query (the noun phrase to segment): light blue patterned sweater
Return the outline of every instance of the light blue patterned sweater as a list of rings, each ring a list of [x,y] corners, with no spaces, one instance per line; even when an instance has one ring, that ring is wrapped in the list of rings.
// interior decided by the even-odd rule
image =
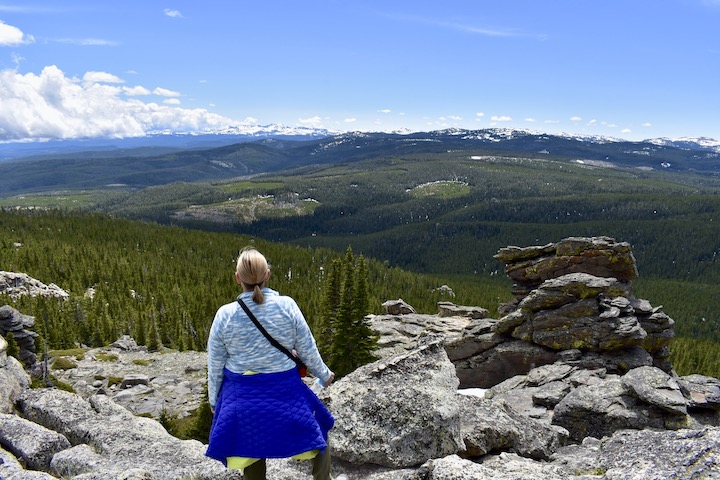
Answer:
[[[295,363],[283,353],[274,347],[262,334],[248,317],[237,302],[232,302],[219,308],[213,321],[208,340],[208,396],[211,407],[215,407],[223,378],[223,368],[241,374],[247,371],[262,373],[277,373],[295,368]],[[278,292],[266,287],[262,289],[265,299],[262,304],[256,304],[252,299],[252,292],[244,292],[239,296],[246,304],[270,335],[289,350],[295,350],[311,372],[325,384],[329,379],[331,372],[320,356],[314,338],[298,305],[291,297],[281,296]]]

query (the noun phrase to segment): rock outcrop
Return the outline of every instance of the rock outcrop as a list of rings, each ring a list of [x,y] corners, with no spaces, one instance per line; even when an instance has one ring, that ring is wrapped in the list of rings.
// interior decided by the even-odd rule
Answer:
[[[20,351],[19,356],[20,361],[29,367],[35,364],[36,360],[35,347],[35,339],[39,336],[33,329],[35,322],[34,317],[23,314],[8,305],[0,306],[0,335],[6,337],[10,332],[18,345]]]
[[[0,292],[8,295],[13,300],[25,295],[51,297],[61,299],[69,298],[69,294],[53,283],[47,285],[35,279],[24,273],[0,271]]]
[[[515,283],[515,300],[501,307],[500,319],[489,318],[484,309],[441,303],[438,315],[418,314],[402,300],[385,303],[386,313],[369,319],[380,336],[380,360],[356,370],[319,393],[337,419],[329,438],[334,452],[333,475],[345,471],[351,480],[446,480],[491,478],[498,480],[720,478],[720,380],[696,374],[679,377],[669,364],[667,350],[674,322],[659,308],[632,296],[631,282],[638,274],[629,245],[605,238],[568,238],[556,244],[529,248],[510,247],[497,254]],[[204,447],[200,442],[179,440],[169,435],[155,419],[134,416],[127,408],[157,414],[150,405],[171,405],[172,398],[201,398],[206,358],[200,352],[149,353],[126,337],[107,348],[87,351],[70,369],[55,372],[83,396],[53,389],[30,390],[19,362],[0,351],[0,478],[134,479],[241,478],[203,455]],[[311,479],[309,465],[284,458],[268,461],[268,478],[287,480]],[[197,385],[184,391],[162,388],[163,383],[179,385],[188,380]]]

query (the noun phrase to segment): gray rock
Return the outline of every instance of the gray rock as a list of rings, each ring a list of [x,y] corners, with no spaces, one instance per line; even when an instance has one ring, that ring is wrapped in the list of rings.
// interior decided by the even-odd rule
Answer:
[[[17,403],[21,414],[29,420],[62,434],[74,445],[86,444],[89,448],[76,449],[57,460],[65,471],[87,471],[78,478],[87,479],[116,477],[127,470],[137,468],[147,471],[156,480],[174,479],[186,477],[227,479],[240,477],[238,473],[227,470],[219,463],[204,456],[205,446],[199,442],[191,440],[183,441],[171,436],[156,420],[135,416],[104,395],[92,396],[88,402],[75,394],[53,389],[26,390]]]
[[[394,315],[414,314],[416,312],[414,308],[401,299],[395,300],[389,300],[383,303],[382,306],[387,314]]]
[[[137,374],[128,374],[124,376],[120,386],[123,389],[129,388],[137,385],[141,385],[148,386],[150,382],[148,374],[135,373]]]
[[[6,414],[0,414],[0,444],[9,447],[12,454],[23,461],[28,468],[35,470],[49,471],[51,458],[54,454],[70,447],[70,442],[62,435],[37,424],[14,415]]]
[[[16,457],[9,452],[1,448],[0,449],[0,479],[7,480],[56,480],[56,477],[44,472],[32,471],[25,470]]]
[[[69,294],[54,284],[47,285],[23,273],[0,271],[0,293],[4,293],[8,295],[14,300],[26,295],[33,296],[42,296],[63,299],[69,298]]]
[[[0,335],[5,336],[11,332],[20,349],[19,356],[20,361],[25,364],[30,366],[34,365],[36,361],[35,348],[35,339],[39,336],[36,332],[32,330],[35,322],[34,317],[26,315],[7,305],[0,307]],[[0,272],[0,285],[2,282],[2,272]]]
[[[11,413],[14,409],[14,404],[17,399],[25,388],[29,387],[30,383],[30,378],[23,368],[19,361],[13,357],[7,357],[4,351],[0,355],[0,359],[4,364],[0,366],[0,413]]]
[[[466,359],[456,361],[455,364],[462,388],[489,388],[517,375],[526,373],[535,366],[554,363],[558,358],[558,353],[541,346],[518,340],[510,340],[499,344],[479,355]]]
[[[64,478],[73,477],[87,473],[92,473],[102,469],[107,460],[103,456],[96,452],[94,448],[86,444],[80,444],[57,453],[53,456],[50,465],[53,472],[58,475]]]
[[[430,461],[425,464],[416,478],[431,480],[521,480],[563,480],[571,478],[561,467],[522,458],[512,454],[504,453],[496,457],[492,457],[480,464],[463,459],[456,455]]]
[[[547,460],[567,440],[567,433],[560,429],[554,428],[535,420],[528,418],[524,418],[509,405],[503,402],[496,402],[466,395],[459,395],[462,419],[462,433],[465,444],[465,448],[461,455],[465,457],[479,457],[492,452],[511,451],[523,456],[540,460]]]
[[[611,377],[598,384],[577,387],[565,396],[557,405],[554,410],[552,423],[567,428],[572,439],[579,442],[586,437],[602,438],[622,429],[665,428],[665,419],[661,410],[654,406],[641,403],[634,395],[632,391],[625,386],[619,377]]]
[[[438,313],[440,317],[445,317],[458,316],[478,319],[487,318],[489,317],[489,311],[485,308],[474,306],[459,306],[449,302],[438,302]]]
[[[140,349],[140,348],[134,339],[128,335],[124,335],[110,345],[110,347],[117,348],[121,350],[128,351],[136,351]]]
[[[677,380],[680,387],[688,400],[688,406],[691,408],[696,408],[720,410],[720,380],[715,378],[696,374],[681,377]]]
[[[359,368],[326,389],[322,397],[337,419],[332,434],[335,456],[355,464],[370,463],[396,468],[416,466],[431,458],[437,458],[456,453],[463,448],[460,421],[459,402],[456,393],[459,383],[453,365],[447,357],[441,339],[436,338],[408,353],[396,355]]]
[[[502,263],[506,264],[505,272],[518,284],[533,287],[546,280],[570,273],[586,273],[600,277],[613,277],[625,282],[637,278],[638,274],[636,263],[629,244],[625,242],[617,242],[609,237],[569,237],[555,244],[523,248],[509,247],[501,249],[495,257]]]
[[[623,376],[621,380],[625,387],[634,391],[638,398],[648,403],[659,407],[671,413],[678,414],[683,416],[687,414],[687,402],[682,393],[676,380],[658,368],[646,366],[633,369]]]
[[[599,467],[605,472],[604,479],[610,480],[663,479],[720,479],[720,429],[708,429],[698,430],[658,431],[645,430],[641,431],[628,430],[616,433],[610,439],[603,440],[598,459]]]

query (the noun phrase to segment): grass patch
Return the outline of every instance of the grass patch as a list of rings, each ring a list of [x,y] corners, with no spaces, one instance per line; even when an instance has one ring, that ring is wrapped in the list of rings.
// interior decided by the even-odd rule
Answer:
[[[70,358],[66,357],[60,357],[55,360],[52,364],[50,369],[57,370],[65,370],[72,369],[77,367],[77,363]]]
[[[114,385],[118,385],[122,383],[123,379],[123,377],[115,376],[112,376],[108,377],[107,382],[108,388]]]
[[[109,362],[112,361],[117,361],[119,357],[115,354],[103,353],[96,353],[95,358],[99,361]]]
[[[133,362],[134,364],[142,366],[148,366],[153,363],[154,363],[154,360],[152,359],[134,359]]]
[[[301,200],[288,194],[277,197],[270,195],[264,195],[230,200],[221,203],[202,205],[193,205],[174,214],[175,218],[182,220],[198,220],[219,223],[250,223],[260,219],[283,218],[295,216],[304,216],[313,213],[320,204],[316,200],[306,199]]]
[[[74,349],[54,350],[50,350],[48,353],[51,358],[62,357],[74,357],[78,360],[82,360],[84,357],[88,349],[78,348],[72,348]]]
[[[417,186],[408,192],[415,198],[435,197],[445,199],[459,198],[470,194],[471,190],[469,186],[466,182],[453,180],[449,181],[438,181],[425,183]]]

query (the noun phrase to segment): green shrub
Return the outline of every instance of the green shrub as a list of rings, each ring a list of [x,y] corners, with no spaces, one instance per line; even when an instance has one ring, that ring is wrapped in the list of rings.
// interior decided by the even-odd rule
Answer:
[[[77,363],[73,359],[66,357],[62,357],[55,359],[51,366],[51,370],[65,370],[72,369],[77,367]]]
[[[112,376],[108,377],[107,382],[108,387],[119,384],[123,381],[123,377],[115,376]]]
[[[114,354],[104,353],[97,353],[95,356],[96,360],[101,361],[109,362],[112,361],[116,361],[119,359],[118,355]]]
[[[55,380],[55,387],[61,390],[63,390],[72,393],[76,393],[73,387],[70,385],[64,382],[57,380]]]

